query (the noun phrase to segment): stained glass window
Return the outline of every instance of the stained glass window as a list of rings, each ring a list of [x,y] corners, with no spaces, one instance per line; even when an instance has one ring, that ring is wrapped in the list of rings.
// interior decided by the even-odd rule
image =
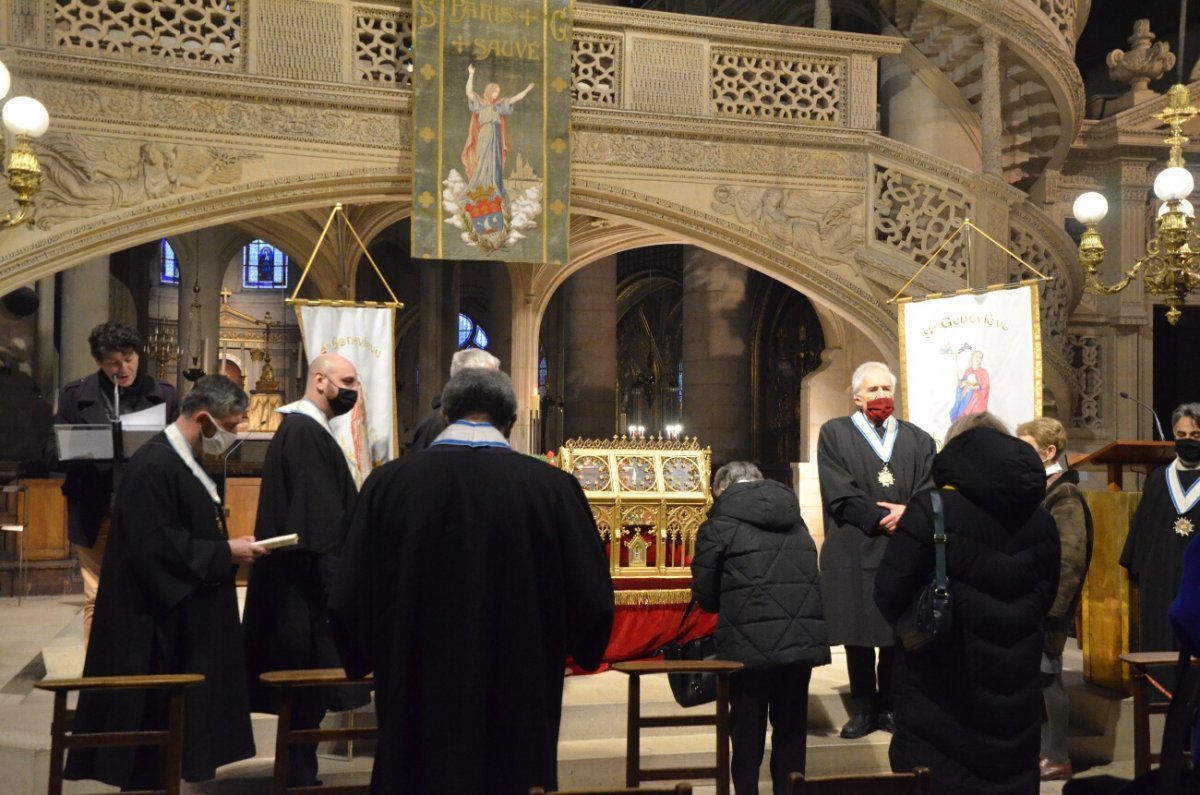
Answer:
[[[474,347],[487,350],[489,343],[488,336],[482,327],[468,315],[460,313],[458,317],[458,345],[459,349]]]
[[[246,289],[278,289],[287,287],[287,257],[282,251],[262,240],[254,240],[243,249],[243,275],[242,286]]]
[[[539,346],[538,383],[538,391],[541,396],[545,397],[548,392],[547,382],[548,380],[548,363],[543,349]]]
[[[166,239],[164,237],[160,242],[160,283],[165,284],[179,285],[180,280],[177,259],[175,253]]]

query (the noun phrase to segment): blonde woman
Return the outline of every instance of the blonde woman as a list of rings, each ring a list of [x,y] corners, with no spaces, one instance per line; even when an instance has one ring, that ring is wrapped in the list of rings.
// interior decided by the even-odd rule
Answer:
[[[1062,657],[1070,625],[1074,619],[1091,556],[1093,535],[1091,517],[1078,485],[1078,473],[1067,468],[1065,459],[1066,433],[1061,423],[1052,418],[1040,417],[1017,426],[1017,436],[1034,448],[1046,469],[1047,492],[1042,504],[1056,521],[1061,550],[1059,582],[1055,600],[1046,618],[1042,665],[1042,689],[1047,719],[1042,728],[1039,769],[1042,781],[1068,779],[1073,773],[1067,747],[1069,708],[1068,697],[1062,681]]]

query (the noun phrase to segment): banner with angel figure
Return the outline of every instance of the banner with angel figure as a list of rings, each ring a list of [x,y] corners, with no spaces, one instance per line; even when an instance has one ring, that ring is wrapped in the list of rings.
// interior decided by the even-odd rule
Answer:
[[[986,410],[999,417],[1009,428],[1040,415],[1042,390],[1041,339],[1037,289],[1029,284],[1013,288],[1000,287],[983,293],[971,292],[921,300],[902,300],[899,309],[903,403],[907,419],[930,433],[940,445],[950,425],[961,416]]]
[[[412,226],[412,256],[418,258],[564,263],[568,255],[571,76],[571,31],[570,0],[416,0],[414,7],[414,69],[413,73],[414,167]]]

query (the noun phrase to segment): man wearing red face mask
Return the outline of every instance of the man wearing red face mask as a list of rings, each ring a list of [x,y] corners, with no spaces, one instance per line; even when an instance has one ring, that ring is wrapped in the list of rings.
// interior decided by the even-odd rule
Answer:
[[[828,421],[820,429],[817,458],[825,525],[825,539],[820,554],[822,594],[830,645],[845,645],[850,687],[850,718],[841,731],[842,738],[857,739],[879,729],[891,732],[895,728],[891,699],[891,670],[895,632],[875,607],[874,578],[890,537],[914,492],[931,487],[930,473],[936,450],[932,437],[918,427],[893,416],[896,377],[884,363],[867,361],[854,371],[851,387],[856,413]]]

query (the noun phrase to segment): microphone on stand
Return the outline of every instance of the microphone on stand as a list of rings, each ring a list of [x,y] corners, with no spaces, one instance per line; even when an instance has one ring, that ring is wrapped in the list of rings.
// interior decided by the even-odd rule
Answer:
[[[1165,435],[1160,421],[1156,413],[1152,407],[1129,394],[1123,391],[1119,393],[1119,397],[1129,400],[1135,403],[1150,412],[1154,419],[1158,434],[1161,440],[1166,441],[1167,437]]]

